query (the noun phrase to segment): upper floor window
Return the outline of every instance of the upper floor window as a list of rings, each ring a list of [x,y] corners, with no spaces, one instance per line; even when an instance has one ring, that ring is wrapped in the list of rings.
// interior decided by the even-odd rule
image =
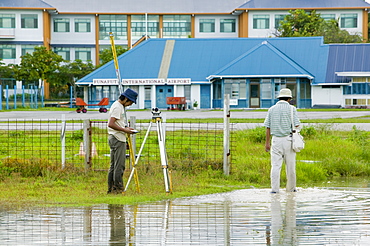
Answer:
[[[21,28],[28,28],[32,29],[34,28],[38,28],[38,15],[36,14],[21,14]]]
[[[54,32],[70,32],[70,20],[67,18],[58,18],[54,19]]]
[[[143,15],[132,15],[131,18],[131,30],[132,36],[137,38],[142,36],[146,34],[151,37],[159,37],[159,15],[148,15],[147,18]]]
[[[321,14],[320,17],[326,21],[333,20],[335,20],[335,14]]]
[[[15,28],[15,14],[0,14],[0,28]]]
[[[91,60],[91,48],[75,48],[75,57],[76,61],[78,59],[83,61],[87,61]]]
[[[340,27],[343,28],[357,28],[357,22],[358,18],[357,14],[341,14],[340,21]]]
[[[110,39],[109,38],[109,33],[112,32],[116,40],[126,39],[127,37],[127,16],[125,15],[100,15],[99,18],[99,36],[100,40]]]
[[[220,22],[220,32],[225,33],[232,33],[236,32],[236,20],[234,19],[221,19]]]
[[[16,57],[16,45],[1,45],[0,43],[0,59],[15,59]]]
[[[280,27],[281,24],[280,23],[282,20],[283,22],[286,15],[282,14],[278,14],[276,15],[275,16],[275,27],[276,29]]]
[[[166,38],[183,38],[187,37],[192,34],[191,33],[191,16],[189,15],[164,15],[163,18],[163,37]]]
[[[91,20],[87,18],[76,18],[75,21],[75,32],[91,32]]]
[[[270,28],[269,21],[269,15],[253,15],[253,29],[268,29]]]
[[[62,56],[63,59],[69,61],[70,61],[70,48],[59,47],[55,47],[54,50],[55,53],[61,56]]]
[[[209,33],[215,32],[215,19],[200,19],[199,22],[199,26],[200,24],[199,28],[200,32]]]

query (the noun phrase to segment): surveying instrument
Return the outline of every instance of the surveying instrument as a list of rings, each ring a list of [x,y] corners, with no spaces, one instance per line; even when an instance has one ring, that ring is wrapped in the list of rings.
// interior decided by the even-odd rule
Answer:
[[[156,125],[157,135],[161,161],[162,171],[163,169],[164,181],[165,189],[166,193],[172,193],[172,184],[168,168],[168,160],[165,145],[165,132],[163,128],[162,122],[161,111],[157,108],[153,108],[151,112],[152,112],[152,118],[150,122],[146,133],[138,154],[135,163],[132,168],[130,175],[125,188],[124,191],[126,191],[130,183],[133,176],[135,176],[136,170],[136,166],[143,150],[146,141],[149,135],[151,128],[154,122]]]

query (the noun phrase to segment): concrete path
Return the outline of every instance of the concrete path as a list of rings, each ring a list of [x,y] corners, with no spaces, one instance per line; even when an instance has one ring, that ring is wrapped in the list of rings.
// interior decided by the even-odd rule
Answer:
[[[100,113],[95,110],[90,110],[86,113],[78,113],[74,111],[12,111],[0,112],[0,121],[5,120],[40,119],[50,120],[62,118],[62,114],[64,114],[66,119],[72,119],[76,120],[83,119],[107,119],[107,113]],[[311,111],[309,112],[298,112],[300,119],[320,119],[343,118],[347,118],[365,116],[369,116],[370,120],[370,111],[315,111]],[[221,111],[197,110],[183,111],[169,111],[165,110],[160,114],[164,119],[185,118],[222,118],[224,113]],[[258,118],[262,119],[266,117],[267,111],[262,111],[247,110],[243,111],[231,111],[231,118]],[[142,111],[128,110],[128,116],[136,116],[137,119],[151,119],[152,116],[151,111]]]

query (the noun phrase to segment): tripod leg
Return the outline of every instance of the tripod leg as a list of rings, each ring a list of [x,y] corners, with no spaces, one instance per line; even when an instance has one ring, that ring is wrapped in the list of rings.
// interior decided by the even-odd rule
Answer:
[[[157,129],[159,146],[161,159],[161,163],[163,171],[165,187],[166,192],[169,193],[171,192],[170,185],[170,181],[168,171],[168,163],[166,151],[165,146],[164,136],[161,121],[159,120],[157,120]]]
[[[139,183],[138,178],[136,167],[137,164],[143,150],[144,146],[149,134],[152,124],[152,122],[150,122],[149,126],[143,141],[137,157],[135,162],[132,168],[132,170],[128,179],[126,186],[124,190],[125,191],[127,190],[132,178],[134,175],[135,173],[135,181],[137,184]]]

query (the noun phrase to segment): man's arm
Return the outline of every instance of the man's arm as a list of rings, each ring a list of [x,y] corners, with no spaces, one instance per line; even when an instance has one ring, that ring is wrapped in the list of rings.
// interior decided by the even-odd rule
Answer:
[[[271,142],[271,133],[270,128],[266,127],[266,135],[265,150],[267,152],[269,152],[271,147],[270,140]]]
[[[112,128],[113,129],[118,131],[122,131],[126,133],[130,134],[134,133],[131,131],[135,129],[128,127],[123,128],[116,124],[116,121],[117,119],[113,117],[110,117],[108,123],[108,127]]]

